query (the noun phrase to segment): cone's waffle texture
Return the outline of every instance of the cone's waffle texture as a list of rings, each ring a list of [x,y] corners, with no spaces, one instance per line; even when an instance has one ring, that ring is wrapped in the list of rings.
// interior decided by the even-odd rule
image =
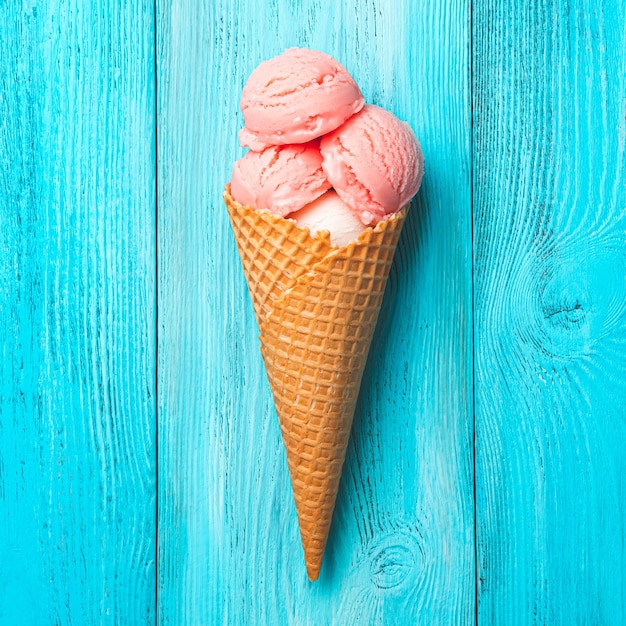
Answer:
[[[299,228],[293,220],[287,220],[265,211],[256,211],[238,204],[230,195],[230,189],[228,185],[224,196],[229,212],[239,251],[258,322],[265,320],[272,308],[272,303],[280,299],[302,274],[309,270],[315,263],[321,261],[332,249],[329,233],[324,233],[312,238],[307,229]]]
[[[406,214],[405,209],[362,233],[358,239],[343,247],[331,246],[327,232],[312,237],[307,229],[298,227],[295,222],[242,206],[232,199],[227,185],[225,198],[260,329],[261,348],[279,419],[287,456],[309,578],[314,581],[319,575],[363,371],[380,308],[392,259]]]

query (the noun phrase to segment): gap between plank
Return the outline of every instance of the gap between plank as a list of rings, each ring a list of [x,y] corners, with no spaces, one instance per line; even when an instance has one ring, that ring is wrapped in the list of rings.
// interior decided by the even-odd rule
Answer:
[[[154,336],[155,346],[155,472],[155,567],[155,626],[159,625],[159,567],[160,563],[159,552],[159,236],[159,219],[158,207],[159,203],[158,166],[159,159],[158,144],[158,53],[157,49],[158,41],[157,31],[158,9],[158,0],[154,0],[153,5],[153,60],[154,82],[154,167],[155,177],[154,181],[155,191],[155,291],[155,332]]]

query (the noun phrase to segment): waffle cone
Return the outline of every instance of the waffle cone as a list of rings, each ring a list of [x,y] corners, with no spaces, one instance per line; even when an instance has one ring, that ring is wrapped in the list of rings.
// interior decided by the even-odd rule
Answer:
[[[363,371],[380,309],[390,267],[406,213],[402,210],[373,228],[366,229],[356,240],[341,248],[331,245],[328,233],[309,234],[308,229],[298,227],[295,222],[238,204],[231,196],[228,184],[224,195],[260,330],[261,348],[279,419],[289,467],[308,575],[312,581],[318,578],[331,521]]]

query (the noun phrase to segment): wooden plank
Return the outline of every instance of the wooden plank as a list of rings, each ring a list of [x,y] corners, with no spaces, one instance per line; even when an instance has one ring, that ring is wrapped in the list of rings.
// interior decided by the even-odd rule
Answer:
[[[471,283],[469,5],[466,0],[439,2],[278,1],[273,2],[177,0],[157,3],[158,86],[159,382],[159,624],[277,624],[474,623],[475,596],[471,371]],[[221,194],[234,160],[243,154],[235,135],[243,123],[237,106],[245,79],[258,63],[293,45],[316,47],[336,56],[352,71],[368,100],[387,107],[410,122],[422,142],[427,163],[426,181],[404,231],[365,377],[330,540],[319,582],[307,582],[282,442],[258,346],[258,332]]]
[[[480,568],[479,624],[626,624],[626,364],[626,169],[624,157],[626,142],[626,2],[515,1],[506,3],[490,1],[475,3],[473,21],[475,284],[475,308],[478,553]]]
[[[0,2],[0,350],[0,620],[1,624],[147,624],[155,621],[155,382],[155,262],[154,25],[152,2],[69,1],[40,3]]]

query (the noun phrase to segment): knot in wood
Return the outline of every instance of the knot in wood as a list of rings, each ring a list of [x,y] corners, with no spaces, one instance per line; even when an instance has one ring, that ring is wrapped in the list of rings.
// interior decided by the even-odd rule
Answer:
[[[407,579],[414,578],[423,565],[423,554],[415,535],[405,530],[388,534],[375,540],[371,546],[369,552],[370,577],[373,583],[377,588],[386,590],[398,587],[404,583]]]

